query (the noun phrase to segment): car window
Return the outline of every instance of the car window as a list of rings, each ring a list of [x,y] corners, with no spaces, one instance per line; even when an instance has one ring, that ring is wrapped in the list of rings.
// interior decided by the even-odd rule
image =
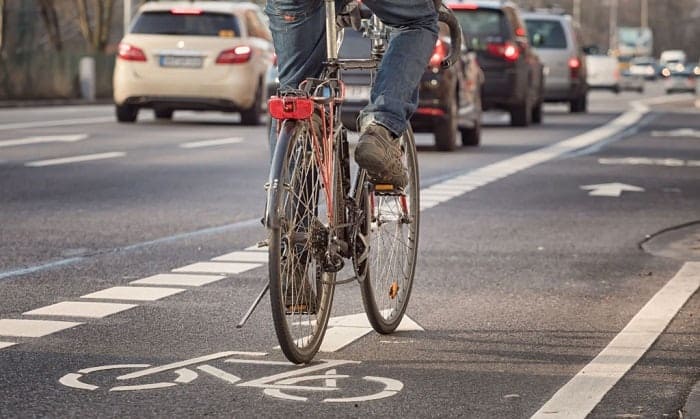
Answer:
[[[545,49],[567,49],[567,42],[564,30],[561,22],[554,20],[549,20],[527,19],[526,24],[529,36],[530,43],[538,48]]]
[[[137,17],[131,29],[131,33],[138,34],[177,35],[204,36],[236,37],[240,36],[240,30],[238,21],[236,17],[230,14],[204,12],[197,14],[173,13],[169,11],[159,11],[155,12],[145,12]]]
[[[484,50],[489,42],[502,42],[509,37],[508,23],[504,15],[500,10],[492,9],[478,9],[476,10],[454,10],[455,14],[472,49],[477,50]]]

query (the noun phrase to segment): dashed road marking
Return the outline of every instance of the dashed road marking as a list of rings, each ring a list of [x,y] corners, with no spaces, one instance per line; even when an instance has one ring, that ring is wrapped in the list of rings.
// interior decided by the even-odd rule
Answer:
[[[621,332],[588,364],[567,383],[555,393],[553,397],[532,416],[533,419],[568,418],[585,418],[612,388],[639,360],[643,356],[689,299],[700,287],[700,262],[686,262],[674,277],[638,312]]]
[[[98,299],[145,301],[154,301],[177,294],[186,290],[184,289],[172,288],[138,287],[133,287],[117,286],[82,296],[81,298]]]
[[[42,136],[30,137],[18,139],[0,141],[0,148],[5,147],[11,147],[18,146],[39,144],[43,143],[64,142],[64,143],[81,141],[89,137],[87,134],[76,134],[74,135],[64,135]]]
[[[0,319],[0,336],[27,337],[31,338],[42,337],[60,331],[72,328],[81,324],[77,322],[38,320],[14,319]]]
[[[80,302],[66,301],[33,310],[23,313],[23,315],[61,316],[70,317],[102,318],[114,314],[137,307],[137,305],[129,304],[90,302]]]
[[[109,152],[105,153],[102,153],[83,155],[52,159],[29,162],[24,165],[27,167],[42,167],[75,163],[82,162],[110,159],[123,157],[127,154],[123,152]]]
[[[7,348],[16,344],[17,343],[11,342],[6,342],[0,341],[0,349]]]
[[[267,263],[269,258],[267,252],[255,252],[238,251],[230,253],[211,259],[214,261],[241,262],[246,262]]]
[[[181,274],[159,274],[156,275],[130,282],[130,284],[141,285],[139,284],[150,285],[188,286],[198,287],[222,280],[227,277],[220,275],[203,275]]]
[[[201,141],[184,143],[179,145],[180,148],[186,148],[186,149],[207,147],[224,145],[235,144],[242,142],[244,138],[238,137],[232,137],[230,138],[226,138],[210,140]]]
[[[219,274],[237,274],[263,266],[262,264],[256,263],[246,263],[224,262],[199,262],[172,270],[172,272],[210,273]]]

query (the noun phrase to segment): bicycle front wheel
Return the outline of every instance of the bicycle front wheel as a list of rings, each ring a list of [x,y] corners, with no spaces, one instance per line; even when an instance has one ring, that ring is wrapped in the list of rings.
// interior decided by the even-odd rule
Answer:
[[[271,220],[270,224],[269,259],[270,293],[273,320],[280,347],[287,358],[293,363],[309,363],[320,347],[328,323],[334,290],[335,274],[323,271],[320,258],[325,251],[332,213],[328,208],[316,154],[320,150],[314,149],[308,122],[288,121],[282,127],[272,168],[271,185],[275,192],[269,200]]]
[[[366,261],[366,273],[361,285],[362,300],[369,321],[376,331],[383,334],[391,333],[399,326],[409,301],[413,283],[417,253],[419,226],[419,177],[414,137],[410,127],[400,139],[403,152],[404,163],[408,173],[408,183],[403,193],[399,194],[389,193],[378,193],[370,188],[364,196],[364,207],[369,216],[365,218],[369,239],[369,248]]]

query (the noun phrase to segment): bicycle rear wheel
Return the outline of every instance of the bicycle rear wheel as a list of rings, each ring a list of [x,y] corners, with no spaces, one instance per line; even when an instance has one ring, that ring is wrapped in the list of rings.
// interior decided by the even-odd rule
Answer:
[[[391,333],[398,327],[404,315],[412,289],[417,253],[419,226],[419,186],[418,167],[414,137],[410,127],[400,139],[403,152],[404,163],[408,173],[408,183],[403,194],[377,193],[370,188],[365,194],[363,206],[369,215],[365,220],[369,238],[369,248],[364,279],[361,283],[362,300],[369,322],[376,331],[383,334]]]
[[[281,130],[275,157],[273,161],[273,174],[270,184],[277,188],[273,198],[269,199],[271,215],[276,220],[270,223],[269,269],[271,306],[274,324],[280,347],[287,358],[293,363],[309,363],[319,349],[326,330],[331,308],[336,274],[323,271],[319,254],[325,251],[331,214],[328,207],[308,123],[299,121],[286,121]]]

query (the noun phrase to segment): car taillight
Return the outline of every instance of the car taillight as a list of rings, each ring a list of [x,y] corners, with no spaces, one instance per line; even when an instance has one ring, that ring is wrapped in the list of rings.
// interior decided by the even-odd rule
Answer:
[[[229,50],[222,51],[217,58],[216,63],[219,64],[233,64],[244,63],[250,60],[252,53],[252,49],[248,46],[239,46]]]
[[[429,63],[430,67],[440,67],[442,62],[447,56],[447,47],[445,43],[439,39],[438,39],[434,48],[433,54],[431,56]]]
[[[472,3],[460,3],[456,4],[449,4],[448,7],[453,10],[478,10],[479,8],[480,7],[476,4]]]
[[[569,59],[568,64],[570,71],[570,75],[572,79],[578,78],[579,74],[579,70],[581,66],[581,64],[580,60],[576,57],[573,57]]]
[[[146,56],[142,49],[126,43],[120,43],[118,49],[118,58],[128,61],[139,61],[143,62],[147,61]]]
[[[487,46],[487,51],[492,55],[505,59],[506,61],[513,62],[517,61],[520,55],[520,50],[517,45],[516,45],[511,42],[507,42],[503,43],[489,43]]]

